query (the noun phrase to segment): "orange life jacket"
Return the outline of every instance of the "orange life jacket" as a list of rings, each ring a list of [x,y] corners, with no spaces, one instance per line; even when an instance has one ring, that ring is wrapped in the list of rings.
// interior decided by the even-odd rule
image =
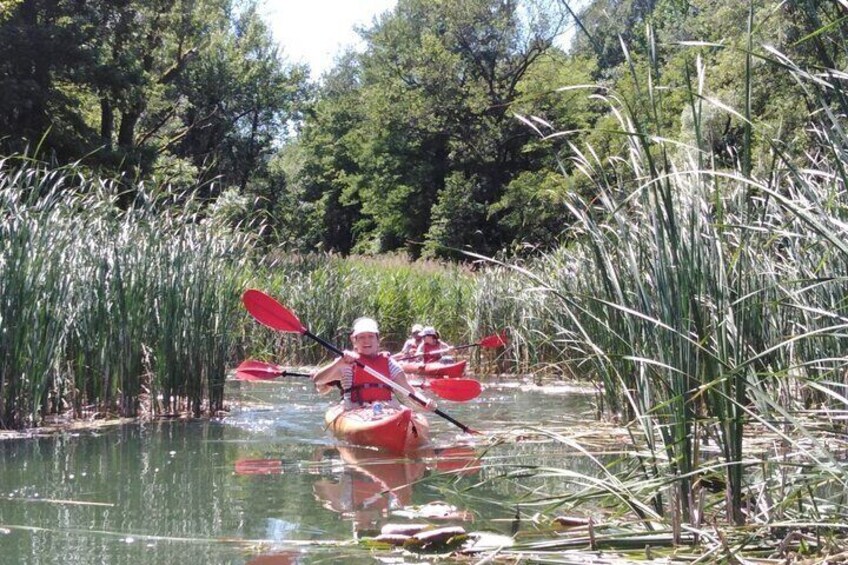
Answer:
[[[392,397],[392,388],[378,380],[357,364],[353,369],[353,385],[343,392],[350,394],[350,401],[361,403],[380,401],[390,401]],[[359,360],[364,364],[390,379],[389,359],[381,355],[371,357],[361,356]]]

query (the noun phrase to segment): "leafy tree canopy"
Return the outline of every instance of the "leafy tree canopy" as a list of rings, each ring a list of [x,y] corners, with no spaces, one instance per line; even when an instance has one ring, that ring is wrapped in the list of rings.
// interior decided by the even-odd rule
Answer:
[[[403,0],[361,31],[365,50],[345,53],[318,84],[310,84],[304,67],[288,65],[251,0],[0,0],[0,147],[5,153],[37,150],[59,163],[77,160],[94,169],[167,187],[174,206],[190,200],[236,229],[259,231],[266,243],[297,250],[375,253],[403,249],[411,256],[462,258],[463,249],[490,254],[505,249],[543,249],[557,246],[571,219],[564,201],[575,191],[591,198],[596,187],[575,163],[591,160],[608,182],[629,191],[639,182],[631,168],[617,166],[628,158],[623,122],[636,132],[659,164],[675,157],[657,138],[700,149],[700,160],[753,173],[766,169],[768,149],[777,142],[791,155],[802,156],[817,147],[808,124],[818,102],[782,68],[793,62],[812,69],[845,68],[848,23],[839,4],[806,0],[591,0]],[[834,87],[823,94],[838,116],[848,107],[843,91]],[[568,28],[576,33],[567,51],[554,42]],[[122,203],[129,206],[133,196],[129,182]]]

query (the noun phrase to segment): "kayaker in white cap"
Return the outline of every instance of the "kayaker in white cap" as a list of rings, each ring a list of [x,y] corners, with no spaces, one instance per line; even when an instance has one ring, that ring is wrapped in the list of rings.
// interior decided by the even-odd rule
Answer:
[[[441,340],[438,332],[433,326],[425,326],[420,333],[422,340],[416,351],[416,356],[421,359],[423,363],[429,363],[439,361],[447,361],[442,355],[452,347],[445,342]]]
[[[351,409],[371,403],[389,403],[399,407],[398,401],[394,398],[392,388],[376,379],[355,362],[358,361],[390,379],[406,390],[427,400],[426,409],[433,412],[436,408],[436,402],[417,391],[408,383],[404,371],[396,361],[388,356],[380,354],[380,336],[377,322],[373,318],[362,317],[355,319],[350,337],[354,350],[345,350],[342,356],[317,371],[313,376],[313,381],[320,392],[324,393],[332,390],[334,381],[341,381],[345,409]]]
[[[394,358],[399,358],[411,356],[415,353],[422,340],[420,333],[423,329],[422,324],[414,324],[411,329],[409,338],[404,342],[402,349],[398,352],[391,356]]]

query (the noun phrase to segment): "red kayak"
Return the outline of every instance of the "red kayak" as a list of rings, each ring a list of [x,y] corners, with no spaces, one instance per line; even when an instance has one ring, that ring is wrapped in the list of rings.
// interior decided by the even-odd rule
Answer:
[[[442,363],[438,362],[424,363],[411,361],[399,362],[405,373],[429,377],[436,377],[457,378],[463,376],[467,362],[465,359],[450,363]]]
[[[415,412],[408,408],[396,408],[382,403],[382,409],[378,413],[370,406],[345,411],[342,405],[338,404],[328,409],[325,415],[325,422],[334,435],[353,445],[374,447],[397,454],[402,454],[415,451],[429,443],[429,423],[423,415]]]

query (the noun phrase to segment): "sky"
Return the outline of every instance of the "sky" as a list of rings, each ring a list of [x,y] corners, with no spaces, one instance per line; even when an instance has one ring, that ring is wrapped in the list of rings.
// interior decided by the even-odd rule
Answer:
[[[310,66],[312,78],[317,80],[322,73],[332,68],[336,56],[343,51],[344,47],[359,44],[359,37],[353,29],[359,25],[370,26],[373,18],[393,8],[398,0],[264,0],[262,12],[270,26],[275,39],[283,47],[283,52],[289,63],[305,63]]]

